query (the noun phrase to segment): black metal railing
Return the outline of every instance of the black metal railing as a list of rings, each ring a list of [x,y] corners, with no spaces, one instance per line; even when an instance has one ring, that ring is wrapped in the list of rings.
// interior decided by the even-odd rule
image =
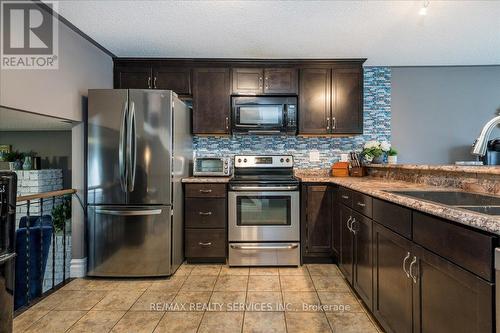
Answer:
[[[73,189],[67,189],[17,197],[16,222],[16,243],[15,294],[15,311],[21,311],[48,292],[66,282],[69,278],[69,262],[67,258],[68,243],[71,238],[71,198],[77,191]],[[49,255],[51,255],[51,267],[47,269],[49,261]],[[47,278],[45,273],[50,273],[51,277]],[[61,273],[58,278],[57,273]]]

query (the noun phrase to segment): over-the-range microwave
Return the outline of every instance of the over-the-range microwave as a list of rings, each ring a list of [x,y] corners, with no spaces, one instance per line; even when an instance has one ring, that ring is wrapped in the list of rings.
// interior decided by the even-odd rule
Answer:
[[[232,128],[233,134],[258,134],[265,135],[280,134],[295,135],[297,131],[297,96],[291,96],[274,97],[270,96],[254,96],[250,97],[236,96],[232,96]]]
[[[232,161],[230,157],[194,157],[193,176],[231,176],[231,167]]]

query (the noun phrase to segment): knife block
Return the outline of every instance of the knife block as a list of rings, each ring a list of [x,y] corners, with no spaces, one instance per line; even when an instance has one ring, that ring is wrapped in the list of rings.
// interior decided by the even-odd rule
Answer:
[[[367,171],[366,167],[362,166],[363,167],[352,167],[349,171],[350,176],[353,177],[362,177],[367,176]]]

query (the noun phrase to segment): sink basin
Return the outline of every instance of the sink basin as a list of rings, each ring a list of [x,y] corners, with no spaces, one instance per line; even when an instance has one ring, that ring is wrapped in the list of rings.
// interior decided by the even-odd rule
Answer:
[[[500,206],[459,206],[456,208],[460,208],[476,212],[489,215],[500,215]]]
[[[407,196],[420,199],[438,203],[451,206],[500,206],[500,197],[491,196],[474,193],[451,191],[386,191],[395,194]],[[482,209],[482,207],[477,207],[478,211]],[[469,210],[469,207],[465,208]]]

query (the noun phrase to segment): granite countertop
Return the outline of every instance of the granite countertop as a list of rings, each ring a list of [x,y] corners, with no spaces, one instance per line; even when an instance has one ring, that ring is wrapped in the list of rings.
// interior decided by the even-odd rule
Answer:
[[[424,171],[443,172],[472,173],[477,174],[500,175],[500,166],[474,166],[452,165],[433,165],[411,164],[372,164],[367,167],[375,169],[386,169],[390,170],[392,169],[407,170]]]
[[[182,179],[182,183],[228,183],[231,178],[232,177],[198,177],[190,176],[192,177],[184,178]]]
[[[446,219],[450,220],[479,229],[500,235],[500,217],[487,215],[449,206],[387,192],[387,190],[413,190],[460,191],[460,190],[407,182],[390,180],[372,177],[336,177],[307,175],[299,176],[302,182],[331,183],[346,187],[369,195],[381,199]]]

